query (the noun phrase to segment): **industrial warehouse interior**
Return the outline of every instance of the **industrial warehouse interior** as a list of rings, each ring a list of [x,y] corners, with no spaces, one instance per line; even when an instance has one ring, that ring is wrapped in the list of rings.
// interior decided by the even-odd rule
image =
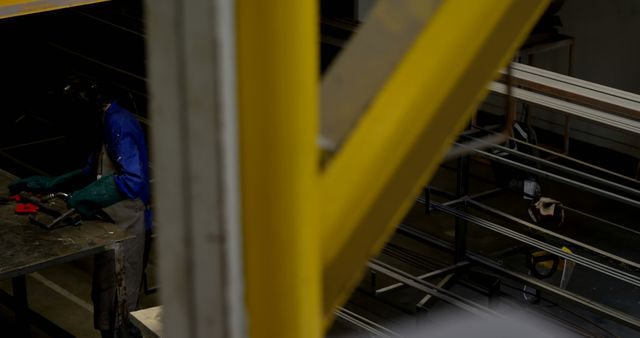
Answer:
[[[472,337],[640,337],[640,35],[640,1],[634,0],[87,0],[0,0],[1,80],[0,161],[0,337],[229,337],[233,338]]]

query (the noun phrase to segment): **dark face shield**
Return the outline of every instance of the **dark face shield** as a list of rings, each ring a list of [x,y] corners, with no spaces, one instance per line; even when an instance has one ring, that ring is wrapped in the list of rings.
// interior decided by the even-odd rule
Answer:
[[[93,150],[98,148],[102,145],[103,131],[103,105],[99,91],[97,86],[89,83],[73,80],[64,86],[63,90],[64,104],[67,115],[76,122],[75,125],[82,126],[81,129],[73,132],[80,139]]]

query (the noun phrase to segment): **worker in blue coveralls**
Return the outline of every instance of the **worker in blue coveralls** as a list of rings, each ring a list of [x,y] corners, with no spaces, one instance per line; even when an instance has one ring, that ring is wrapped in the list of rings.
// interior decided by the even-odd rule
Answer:
[[[118,104],[107,91],[96,86],[79,81],[75,81],[65,87],[65,94],[75,102],[84,103],[84,109],[95,111],[102,132],[97,133],[100,138],[85,167],[57,177],[34,176],[16,181],[9,188],[14,191],[54,192],[75,190],[67,202],[69,207],[74,208],[85,217],[92,217],[102,211],[122,229],[136,237],[132,240],[123,243],[127,311],[135,311],[138,301],[144,266],[146,259],[151,223],[149,206],[150,198],[150,190],[147,148],[143,131],[133,114]],[[113,252],[107,252],[95,256],[92,290],[92,298],[94,305],[94,327],[101,331],[102,337],[139,337],[139,332],[127,322],[122,328],[115,328],[116,300],[114,261]]]

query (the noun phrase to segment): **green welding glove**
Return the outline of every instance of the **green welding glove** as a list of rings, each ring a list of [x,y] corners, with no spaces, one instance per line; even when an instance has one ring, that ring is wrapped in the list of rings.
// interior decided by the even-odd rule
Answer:
[[[10,194],[15,194],[21,191],[36,192],[52,192],[69,191],[77,188],[82,185],[87,183],[87,178],[80,169],[55,177],[39,176],[33,176],[18,180],[9,185]]]
[[[73,193],[67,203],[70,208],[74,208],[82,215],[88,217],[93,216],[101,209],[116,203],[124,199],[116,185],[113,175],[107,175],[92,183],[80,190]]]

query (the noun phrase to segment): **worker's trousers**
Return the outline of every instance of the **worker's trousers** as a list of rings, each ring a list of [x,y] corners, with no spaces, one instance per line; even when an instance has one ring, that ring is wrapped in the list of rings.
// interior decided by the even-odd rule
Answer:
[[[145,241],[144,218],[144,204],[137,198],[136,200],[125,200],[103,209],[114,221],[119,228],[136,238],[122,242],[122,252],[124,256],[124,271],[126,291],[126,307],[129,312],[136,310],[139,295],[143,271],[143,257]],[[117,298],[115,284],[115,264],[113,251],[108,251],[95,256],[92,290],[92,298],[94,306],[94,327],[99,330],[111,330],[115,328],[115,319],[117,304]]]

